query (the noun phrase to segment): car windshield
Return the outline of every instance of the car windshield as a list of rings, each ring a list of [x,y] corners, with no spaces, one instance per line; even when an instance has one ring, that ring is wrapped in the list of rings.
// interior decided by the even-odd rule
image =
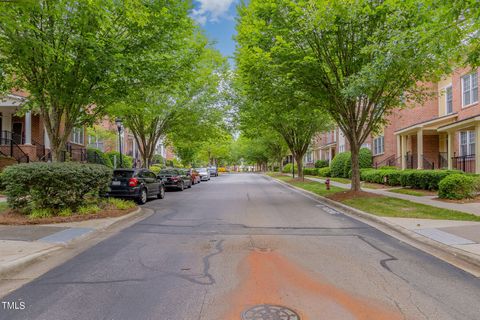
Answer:
[[[133,171],[119,170],[120,171],[115,170],[113,174],[113,177],[116,178],[128,178],[132,177],[134,172]]]
[[[196,170],[201,173],[204,172],[202,173],[207,172],[207,169],[206,168],[200,168],[196,169]]]

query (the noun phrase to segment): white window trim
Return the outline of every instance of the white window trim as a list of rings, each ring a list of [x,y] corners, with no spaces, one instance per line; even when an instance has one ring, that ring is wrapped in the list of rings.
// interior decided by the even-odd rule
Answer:
[[[76,144],[80,145],[84,145],[85,143],[85,128],[83,127],[74,127],[76,128],[72,129],[70,140],[70,142]],[[81,130],[81,134],[82,138],[80,139],[83,141],[75,141],[74,136],[75,138],[75,129],[79,129]]]
[[[463,79],[468,76],[469,77],[470,87],[470,99],[473,100],[473,87],[470,85],[472,85],[471,76],[476,73],[477,73],[477,89],[478,87],[478,74],[476,70],[475,72],[471,72],[462,76],[460,79],[461,85],[462,105],[462,109],[465,108],[471,107],[472,106],[478,104],[479,97],[477,95],[477,101],[469,103],[468,105],[465,105],[464,96],[464,83]]]
[[[475,152],[470,154],[469,155],[470,146],[472,143],[472,141],[470,140],[471,134],[470,136],[470,132],[472,132],[474,133],[473,138],[474,136],[474,140],[473,143],[477,144],[477,138],[475,132],[475,131],[470,130],[466,130],[466,131],[460,131],[458,138],[459,156],[470,156],[475,154]],[[467,154],[463,154],[462,151],[462,140],[461,140],[463,132],[466,133],[466,144]]]
[[[385,152],[385,146],[384,135],[380,135],[382,136],[378,136],[373,139],[373,148],[372,146],[373,155],[376,156],[383,155]],[[376,142],[380,139],[382,139],[381,152],[377,153],[377,147]]]
[[[445,93],[445,115],[448,115],[454,113],[453,110],[453,89],[452,84],[450,84],[444,87]],[[448,109],[448,97],[447,90],[450,89],[451,89],[452,99],[452,110],[449,114]],[[462,82],[462,106],[463,104],[463,80]]]

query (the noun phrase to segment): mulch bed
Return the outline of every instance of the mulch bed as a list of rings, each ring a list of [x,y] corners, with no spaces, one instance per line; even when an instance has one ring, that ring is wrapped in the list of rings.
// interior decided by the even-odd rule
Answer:
[[[340,202],[351,199],[362,198],[379,198],[383,197],[383,196],[363,191],[353,191],[349,190],[349,191],[338,192],[327,196],[327,198]]]
[[[83,221],[87,220],[96,219],[119,217],[130,213],[136,210],[137,207],[129,209],[124,210],[112,209],[107,209],[99,212],[95,214],[83,215],[79,215],[75,214],[71,216],[67,217],[56,216],[47,218],[31,219],[27,216],[18,212],[10,210],[4,212],[0,214],[0,225],[25,225],[48,224],[63,223]]]

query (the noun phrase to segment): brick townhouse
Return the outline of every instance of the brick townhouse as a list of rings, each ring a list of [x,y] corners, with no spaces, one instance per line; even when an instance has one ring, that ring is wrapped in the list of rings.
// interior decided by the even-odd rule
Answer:
[[[28,99],[28,94],[23,91],[13,90],[12,92],[0,97],[0,155],[14,158],[18,162],[43,161],[47,161],[51,158],[50,151],[50,142],[45,127],[43,118],[40,115],[30,111],[26,112],[22,115],[19,111]],[[84,161],[86,154],[85,149],[86,133],[84,128],[74,128],[66,147],[71,159],[75,161]]]
[[[380,135],[368,139],[363,146],[372,149],[374,166],[392,165],[402,168],[429,169],[449,168],[462,170],[468,172],[480,173],[480,143],[476,143],[477,137],[480,137],[480,111],[478,85],[479,69],[465,68],[458,68],[450,75],[445,77],[437,83],[432,83],[427,85],[433,94],[421,104],[413,104],[407,108],[395,111],[388,117],[389,123]],[[349,149],[348,143],[340,130],[336,129],[329,132],[321,133],[313,139],[311,148],[313,157],[312,162],[321,159],[329,161],[338,153]]]

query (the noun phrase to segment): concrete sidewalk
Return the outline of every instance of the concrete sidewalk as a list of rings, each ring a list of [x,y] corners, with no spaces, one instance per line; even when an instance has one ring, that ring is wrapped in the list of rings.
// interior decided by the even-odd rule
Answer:
[[[458,258],[471,265],[475,266],[475,271],[468,268],[462,268],[476,276],[480,276],[480,232],[480,222],[448,220],[405,218],[382,217],[367,213],[313,193],[293,186],[282,181],[275,180],[290,187],[311,195],[335,209],[355,215],[385,226],[402,234],[415,242],[431,247],[440,252],[445,253],[451,257]],[[385,190],[369,189],[366,191],[378,194],[412,201],[441,208],[451,209],[480,215],[480,204],[476,203],[470,205],[446,203],[434,200],[430,197],[418,197],[400,194],[392,193]],[[348,189],[350,185],[331,181],[332,185]],[[306,179],[323,183],[324,179],[306,177]],[[431,253],[444,260],[450,262],[439,254]]]
[[[20,226],[0,225],[0,280],[32,264],[47,258],[51,254],[59,250],[76,241],[92,235],[96,232],[101,232],[116,223],[130,218],[137,215],[141,212],[141,208],[123,216],[113,218],[95,219],[78,222],[52,224],[46,225],[24,225]]]
[[[364,188],[364,190],[370,193],[374,193],[379,195],[407,200],[414,202],[440,208],[452,210],[460,211],[468,213],[475,215],[480,216],[480,203],[453,203],[436,200],[437,196],[415,196],[390,192],[388,190],[396,189],[398,188],[382,189],[374,189]],[[347,189],[350,189],[351,185],[337,182],[331,180],[331,185]],[[324,183],[325,179],[309,177],[305,177],[305,179],[322,183]]]

